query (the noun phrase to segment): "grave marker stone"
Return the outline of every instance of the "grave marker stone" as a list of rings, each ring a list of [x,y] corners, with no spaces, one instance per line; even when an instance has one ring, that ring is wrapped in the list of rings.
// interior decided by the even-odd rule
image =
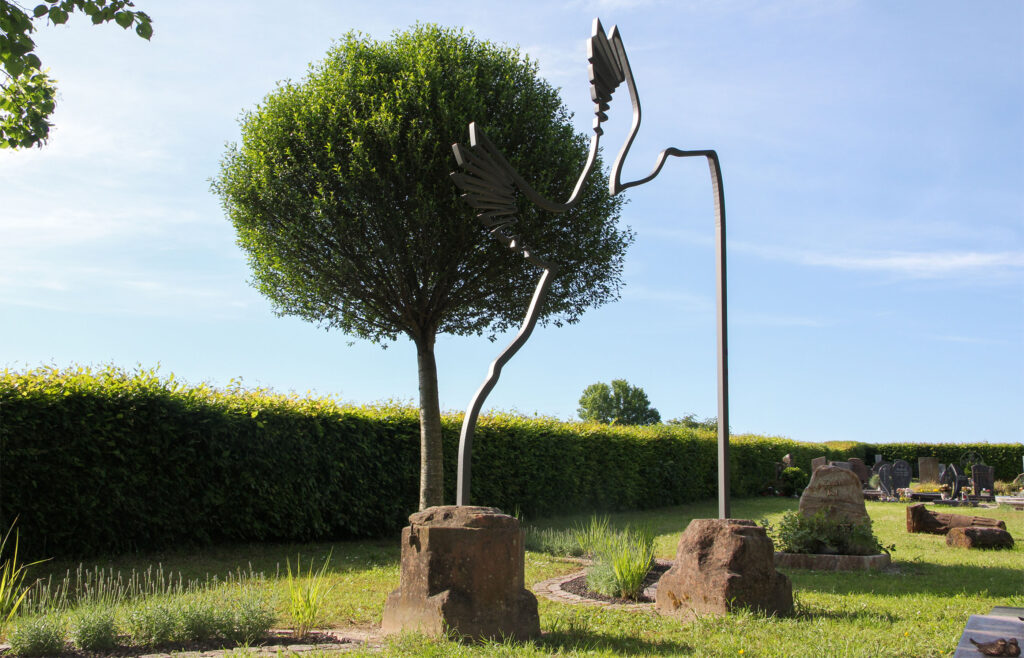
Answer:
[[[892,465],[888,463],[882,463],[877,472],[879,479],[879,488],[886,496],[891,497],[895,495],[895,490],[892,469]]]
[[[881,462],[884,460],[883,459],[882,455],[878,454],[876,454],[875,457],[875,462],[876,464]]]
[[[846,461],[834,461],[829,463],[830,465],[845,470],[851,471],[853,470],[851,462]]]
[[[848,460],[851,465],[853,471],[861,481],[862,485],[867,483],[870,477],[871,473],[861,458],[852,457]]]
[[[800,498],[799,511],[801,515],[809,517],[822,510],[827,518],[847,523],[858,523],[868,518],[861,484],[854,472],[834,465],[817,468]]]
[[[876,461],[871,470],[872,470],[873,473],[879,473],[882,466],[890,463],[882,461]]]
[[[817,458],[812,459],[811,464],[811,468],[812,474],[820,467],[827,465],[828,463],[827,457],[822,456]]]
[[[897,489],[910,487],[912,478],[912,470],[910,464],[904,460],[895,460],[892,466],[892,470],[893,486]]]
[[[921,457],[918,459],[919,481],[922,483],[933,483],[938,482],[939,476],[939,466],[938,459],[934,457]]]
[[[972,477],[974,484],[974,491],[975,495],[980,495],[982,489],[987,489],[991,492],[994,491],[994,467],[981,464],[977,464],[972,467]]]

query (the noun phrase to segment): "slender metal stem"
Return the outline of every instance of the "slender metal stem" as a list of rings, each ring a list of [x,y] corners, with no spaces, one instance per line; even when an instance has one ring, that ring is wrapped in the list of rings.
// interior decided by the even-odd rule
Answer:
[[[536,325],[543,302],[549,291],[556,268],[549,264],[544,270],[536,288],[524,320],[517,335],[492,363],[487,376],[470,403],[467,409],[461,431],[458,458],[458,468],[456,505],[465,506],[470,504],[471,455],[473,437],[477,420],[485,400],[498,381],[502,368],[526,342]]]

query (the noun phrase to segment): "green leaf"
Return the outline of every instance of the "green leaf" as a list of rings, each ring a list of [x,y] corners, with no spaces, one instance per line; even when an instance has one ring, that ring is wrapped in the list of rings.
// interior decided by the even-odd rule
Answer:
[[[148,22],[143,22],[136,27],[136,31],[139,36],[147,40],[151,38],[153,31],[152,25]]]
[[[58,7],[54,7],[49,10],[49,20],[55,24],[62,24],[67,22],[69,15],[67,12]]]
[[[134,15],[130,12],[125,11],[116,13],[114,19],[118,25],[125,29],[129,28],[134,21]]]
[[[39,18],[45,15],[49,12],[49,7],[44,4],[40,4],[35,7],[33,11],[33,18]]]

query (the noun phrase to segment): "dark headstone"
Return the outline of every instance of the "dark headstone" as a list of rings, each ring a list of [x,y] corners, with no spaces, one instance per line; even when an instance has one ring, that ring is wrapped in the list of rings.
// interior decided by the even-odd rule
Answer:
[[[938,463],[938,477],[937,482],[941,482],[945,471],[947,467],[945,464],[940,463],[939,465]]]
[[[827,465],[828,461],[827,457],[822,457],[814,458],[811,462],[811,468],[812,474],[818,468]]]
[[[443,635],[449,628],[466,639],[530,638],[540,636],[537,599],[524,585],[524,536],[518,521],[494,508],[469,506],[438,506],[409,516],[410,525],[403,529],[400,586],[387,597],[381,629],[388,634],[406,631],[416,631],[433,636]]]
[[[833,461],[829,463],[831,466],[839,468],[846,470],[852,471],[852,465],[847,461]]]
[[[910,487],[912,478],[912,470],[910,464],[904,460],[895,460],[892,466],[893,486],[897,489]]]
[[[961,488],[961,475],[955,464],[949,464],[943,471],[940,477],[940,484],[946,485],[949,489],[949,497],[955,499],[960,496]]]
[[[725,519],[693,519],[681,536],[674,564],[659,580],[655,606],[660,613],[678,615],[691,619],[705,614],[725,614],[737,608],[749,608],[772,615],[789,615],[793,611],[792,585],[786,576],[775,570],[773,545],[764,528],[749,520]]]
[[[846,523],[859,523],[868,518],[864,501],[863,489],[859,479],[852,471],[833,466],[824,466],[814,471],[807,486],[802,493],[799,504],[799,512],[805,516],[812,516],[823,510],[826,517]]]
[[[884,460],[883,459],[882,455],[878,454],[876,454],[875,457],[875,462],[876,464],[881,462]]]
[[[983,517],[946,513],[938,513],[930,511],[923,503],[907,506],[906,520],[907,532],[912,533],[947,534],[952,528],[970,527],[988,527],[1005,529],[1005,522],[988,517]]]
[[[866,484],[870,478],[871,472],[862,460],[856,457],[852,457],[848,460],[851,465],[851,468],[861,481],[863,485]]]
[[[980,495],[982,489],[988,489],[990,493],[994,491],[994,467],[980,464],[972,466],[972,477],[974,484],[974,491],[975,495]]]
[[[933,457],[918,457],[918,463],[919,481],[922,483],[937,483],[939,480],[939,463],[937,458]]]
[[[879,488],[885,495],[890,497],[895,495],[895,489],[892,471],[892,465],[887,463],[883,463],[877,472],[879,479]]]
[[[873,464],[871,469],[873,473],[878,474],[883,465],[890,464],[887,462],[881,461],[877,461]]]
[[[946,545],[967,548],[994,549],[1009,549],[1014,547],[1014,541],[1012,535],[1004,529],[989,527],[972,527],[951,528],[946,537]]]

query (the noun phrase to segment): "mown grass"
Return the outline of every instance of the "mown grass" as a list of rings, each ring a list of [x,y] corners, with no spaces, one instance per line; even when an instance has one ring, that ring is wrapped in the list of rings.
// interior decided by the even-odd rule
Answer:
[[[947,547],[942,536],[908,534],[905,529],[905,504],[867,503],[880,542],[896,545],[891,569],[881,573],[826,573],[795,570],[786,572],[792,580],[798,612],[793,617],[777,619],[747,612],[684,623],[649,612],[635,612],[539,600],[543,637],[531,643],[495,642],[472,646],[408,634],[387,640],[382,653],[399,656],[555,655],[806,656],[950,656],[970,615],[986,613],[995,605],[1024,606],[1024,513],[1003,508],[967,510],[973,514],[1003,519],[1018,542],[1011,551],[970,551]],[[399,584],[399,542],[397,537],[384,541],[220,547],[200,552],[148,554],[101,562],[98,566],[127,572],[162,563],[165,573],[179,573],[187,580],[247,571],[264,572],[266,592],[275,602],[279,626],[288,626],[286,560],[299,554],[319,564],[332,555],[326,574],[323,620],[326,626],[370,629],[379,625],[386,595]],[[671,560],[680,534],[691,519],[718,516],[713,500],[701,504],[609,515],[613,527],[647,525],[655,535],[655,555]],[[734,501],[733,517],[778,520],[785,511],[796,507],[796,499],[761,498]],[[578,565],[543,553],[527,552],[526,579],[528,584],[580,569]],[[546,519],[524,519],[524,524],[563,530],[588,523],[589,514]],[[57,581],[78,564],[48,563],[34,567],[29,578],[54,574]]]

